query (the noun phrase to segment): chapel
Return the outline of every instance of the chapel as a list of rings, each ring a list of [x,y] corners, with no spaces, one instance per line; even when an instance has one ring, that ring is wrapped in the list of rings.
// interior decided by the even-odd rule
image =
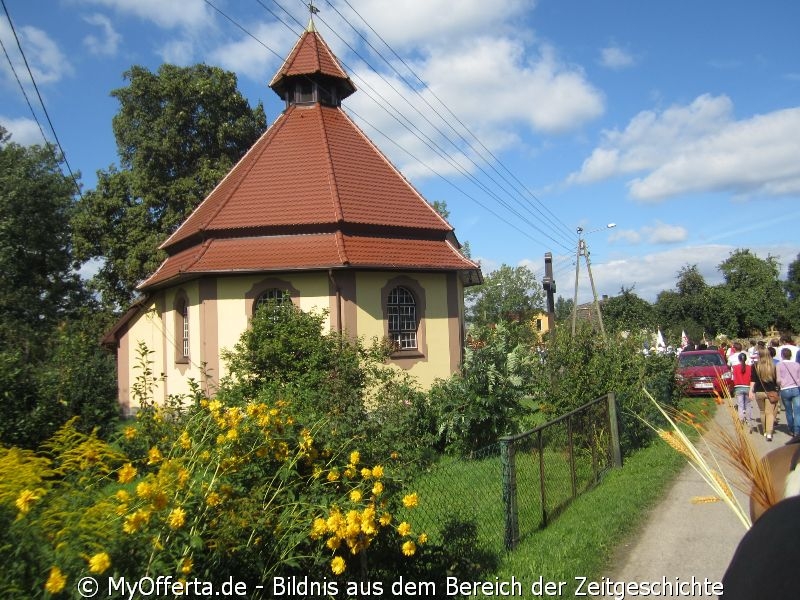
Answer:
[[[156,271],[138,286],[141,296],[103,339],[117,354],[119,403],[128,415],[138,410],[131,389],[137,377],[137,350],[143,343],[150,352],[153,373],[160,376],[155,392],[157,401],[188,392],[191,379],[213,392],[215,382],[227,374],[221,351],[233,348],[261,301],[291,302],[303,311],[325,311],[327,330],[365,339],[388,338],[394,349],[389,362],[413,375],[423,388],[459,369],[464,345],[464,287],[483,282],[479,264],[462,255],[454,231],[341,108],[342,101],[356,91],[354,84],[311,21],[268,86],[285,102],[285,110],[208,196],[161,246],[168,256]]]

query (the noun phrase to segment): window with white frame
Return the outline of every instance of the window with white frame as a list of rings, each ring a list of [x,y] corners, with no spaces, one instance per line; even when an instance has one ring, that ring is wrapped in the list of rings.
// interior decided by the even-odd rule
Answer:
[[[175,362],[179,364],[188,364],[190,355],[190,334],[189,311],[189,303],[185,293],[181,290],[177,294],[174,301],[174,313],[175,317],[174,330]]]
[[[270,288],[260,294],[256,300],[253,308],[255,313],[264,305],[273,312],[273,318],[277,318],[277,312],[281,309],[288,307],[292,305],[291,299],[289,293],[285,290],[278,288]]]
[[[387,304],[389,338],[398,350],[412,350],[418,348],[417,331],[417,317],[416,302],[412,293],[405,287],[399,286],[392,289],[389,293]]]

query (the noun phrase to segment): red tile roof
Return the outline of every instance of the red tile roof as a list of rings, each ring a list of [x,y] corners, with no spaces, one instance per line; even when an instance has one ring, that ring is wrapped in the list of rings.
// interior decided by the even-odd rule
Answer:
[[[216,239],[176,254],[166,259],[154,275],[139,287],[149,289],[205,274],[237,273],[355,268],[382,269],[472,271],[478,268],[476,264],[463,257],[448,241],[355,236],[345,236],[335,233],[293,235]]]
[[[279,70],[268,85],[274,88],[281,85],[281,80],[288,76],[320,74],[338,79],[350,81],[348,76],[330,49],[321,37],[313,30],[307,30],[301,36]],[[351,89],[355,91],[355,86],[350,82]]]
[[[206,273],[361,267],[370,268],[476,271],[480,268],[455,250],[453,230],[339,107],[316,104],[290,106],[174,233],[161,245],[170,257],[139,288],[146,291],[177,279]],[[314,70],[333,77],[347,77],[315,30],[305,32],[277,75]]]

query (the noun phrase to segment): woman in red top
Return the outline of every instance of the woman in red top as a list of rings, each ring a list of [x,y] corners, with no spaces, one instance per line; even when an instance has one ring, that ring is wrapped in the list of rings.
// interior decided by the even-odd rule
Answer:
[[[751,377],[751,367],[748,363],[748,357],[744,352],[738,353],[738,365],[733,365],[732,370],[734,386],[734,396],[736,400],[739,418],[742,425],[748,427],[748,431],[752,433],[751,418],[751,407],[749,399],[749,393]]]

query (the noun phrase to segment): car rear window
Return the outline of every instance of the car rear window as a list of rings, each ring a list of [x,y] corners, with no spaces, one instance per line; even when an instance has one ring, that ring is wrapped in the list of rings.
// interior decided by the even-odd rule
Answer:
[[[679,366],[684,367],[718,366],[723,366],[724,363],[720,354],[713,352],[715,353],[701,354],[696,355],[682,354],[679,357]]]

